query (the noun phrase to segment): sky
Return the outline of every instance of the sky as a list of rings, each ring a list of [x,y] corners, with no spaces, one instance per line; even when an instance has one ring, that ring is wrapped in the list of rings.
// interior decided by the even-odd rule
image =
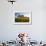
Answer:
[[[15,13],[15,16],[22,15],[27,16],[25,17],[30,17],[31,15],[31,13],[26,12],[28,13],[24,12],[26,13],[23,12],[19,12],[21,13]]]

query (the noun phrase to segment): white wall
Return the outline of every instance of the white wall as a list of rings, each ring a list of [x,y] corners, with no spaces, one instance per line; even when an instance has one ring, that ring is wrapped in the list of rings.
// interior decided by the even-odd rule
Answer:
[[[11,3],[7,2],[7,0],[0,0],[0,40],[8,40],[15,39],[16,38],[18,33],[21,32],[25,32],[31,35],[31,38],[39,41],[42,40],[46,40],[46,35],[45,37],[46,33],[46,5],[45,7],[46,3],[45,5],[45,0],[17,0],[15,4],[14,2],[13,6]],[[31,10],[32,8],[32,25],[15,25],[13,24],[13,20],[14,12],[19,10],[20,11],[29,11],[30,13]]]

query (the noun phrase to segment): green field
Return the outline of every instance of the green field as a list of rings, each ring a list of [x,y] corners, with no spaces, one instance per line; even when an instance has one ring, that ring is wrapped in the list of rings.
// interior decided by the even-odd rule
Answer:
[[[19,18],[15,18],[15,22],[29,22],[29,17],[17,17]]]

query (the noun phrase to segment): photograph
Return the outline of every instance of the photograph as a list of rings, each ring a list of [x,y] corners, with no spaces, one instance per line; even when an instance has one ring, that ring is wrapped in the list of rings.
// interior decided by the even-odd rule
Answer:
[[[15,24],[31,24],[32,20],[32,17],[30,12],[15,12],[15,16],[14,20]]]

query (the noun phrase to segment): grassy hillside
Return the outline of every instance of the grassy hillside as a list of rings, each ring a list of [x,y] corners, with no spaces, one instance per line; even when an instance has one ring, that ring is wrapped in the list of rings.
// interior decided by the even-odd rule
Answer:
[[[19,18],[15,18],[15,22],[29,22],[29,17],[17,17]]]

